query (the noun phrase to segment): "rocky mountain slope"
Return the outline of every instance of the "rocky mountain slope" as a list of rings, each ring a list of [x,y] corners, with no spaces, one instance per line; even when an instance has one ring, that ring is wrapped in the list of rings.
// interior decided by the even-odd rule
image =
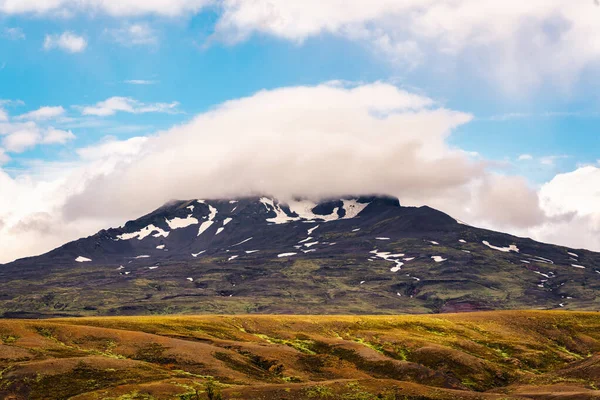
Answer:
[[[229,200],[199,200],[175,201],[121,227],[100,231],[95,235],[69,243],[46,254],[0,266],[0,311],[6,316],[159,314],[168,313],[353,313],[444,312],[493,309],[538,308],[597,309],[600,284],[600,255],[586,250],[574,250],[468,226],[439,211],[426,207],[402,207],[397,199],[383,196],[340,198],[321,202],[294,201],[283,204],[270,197],[254,197]]]

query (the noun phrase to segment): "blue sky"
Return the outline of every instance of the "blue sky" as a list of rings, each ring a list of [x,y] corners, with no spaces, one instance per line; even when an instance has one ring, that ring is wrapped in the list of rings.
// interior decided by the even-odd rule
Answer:
[[[20,194],[0,200],[1,207],[31,196],[41,200],[27,209],[0,212],[0,241],[16,240],[24,222],[41,215],[60,215],[64,225],[74,198],[91,191],[93,170],[100,169],[109,177],[119,168],[134,175],[132,168],[147,154],[158,157],[156,141],[174,153],[186,135],[194,136],[200,152],[205,142],[221,149],[214,136],[227,137],[232,146],[251,137],[260,142],[273,128],[280,131],[269,144],[275,148],[297,142],[288,131],[311,138],[315,131],[338,138],[330,142],[328,158],[346,149],[336,145],[350,127],[335,126],[334,116],[345,120],[344,110],[354,110],[357,127],[365,121],[357,117],[361,112],[380,113],[355,140],[357,148],[372,145],[370,128],[393,116],[398,127],[379,139],[395,151],[380,172],[381,190],[411,185],[403,194],[409,203],[431,204],[480,225],[552,241],[600,248],[600,242],[580,238],[600,230],[600,209],[594,208],[598,194],[593,190],[582,191],[581,179],[592,188],[599,177],[600,148],[599,121],[600,9],[593,1],[535,0],[526,3],[508,2],[499,10],[496,0],[429,1],[377,0],[373,2],[330,0],[295,2],[284,0],[172,0],[141,1],[57,0],[53,2],[0,0],[0,192]],[[146,210],[132,209],[105,216],[78,214],[82,225],[53,235],[63,242]],[[493,212],[514,193],[531,202],[525,217]],[[428,176],[387,173],[415,147],[423,151],[407,168]],[[280,165],[267,156],[249,157],[256,149],[250,146],[237,154],[247,167]],[[352,160],[338,167],[344,169],[376,164],[379,158],[358,148]],[[567,215],[577,219],[580,234],[572,240],[556,232],[565,230]],[[448,177],[436,179],[430,157],[448,162]],[[34,233],[43,245],[19,253],[40,251],[58,243],[46,240],[47,230]],[[151,200],[156,203],[169,196],[195,195],[177,188]],[[190,172],[192,178],[204,182],[211,165]],[[265,127],[264,118],[278,119],[271,111],[281,105],[282,120]],[[244,120],[249,112],[255,116],[244,125],[231,127],[229,118]],[[430,114],[430,121],[414,123],[414,114]],[[46,188],[61,187],[69,194],[58,196]],[[228,171],[225,159],[213,159],[213,163]],[[292,116],[284,106],[289,103],[296,105]],[[305,86],[314,97],[303,100]],[[357,182],[341,177],[350,189]],[[307,180],[320,173],[307,169]],[[415,181],[428,179],[428,185],[414,185]],[[320,115],[330,110],[332,121]],[[578,193],[567,199],[562,193]]]
[[[598,157],[597,112],[597,96],[582,88],[596,85],[595,77],[582,76],[574,87],[563,91],[547,86],[529,93],[512,96],[498,91],[494,83],[460,70],[445,71],[426,65],[410,69],[374,52],[367,44],[328,34],[308,38],[300,43],[257,33],[242,42],[231,44],[211,38],[220,15],[213,8],[203,12],[175,19],[162,19],[155,16],[134,19],[82,14],[72,18],[45,17],[26,15],[6,16],[0,20],[5,33],[0,41],[0,84],[2,99],[21,100],[25,104],[5,107],[12,114],[20,114],[45,106],[64,106],[68,115],[78,116],[72,106],[93,104],[114,96],[129,97],[145,103],[178,102],[177,111],[171,114],[116,115],[103,121],[100,127],[71,128],[77,138],[64,148],[35,148],[12,156],[6,168],[22,168],[22,161],[33,158],[54,159],[68,156],[68,149],[89,145],[109,134],[124,138],[153,132],[187,120],[193,116],[227,100],[248,96],[260,90],[287,86],[312,85],[332,80],[359,82],[387,81],[425,93],[447,107],[474,114],[474,121],[457,129],[449,142],[466,150],[480,153],[484,158],[513,163],[510,167],[535,183],[542,183],[557,173],[571,170],[578,165],[594,163]],[[66,31],[82,36],[87,42],[86,50],[76,53],[44,49],[45,36]],[[131,43],[131,38],[118,39],[111,33],[141,23],[151,31],[144,43]],[[515,163],[520,154],[530,154],[539,160],[553,160],[552,164],[539,162]],[[146,80],[152,84],[128,84],[128,80]],[[17,36],[11,38],[6,29],[18,29]]]

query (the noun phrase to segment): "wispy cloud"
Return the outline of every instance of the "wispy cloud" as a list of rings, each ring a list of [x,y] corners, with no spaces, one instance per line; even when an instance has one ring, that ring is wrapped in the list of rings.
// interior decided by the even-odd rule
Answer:
[[[127,80],[123,82],[125,83],[135,85],[153,85],[158,83],[158,81],[152,80],[132,79],[131,80]]]
[[[122,45],[127,46],[154,45],[158,45],[158,36],[155,30],[146,23],[136,23],[127,25],[114,29],[106,29],[105,33],[109,35],[114,41]]]
[[[24,114],[18,116],[14,119],[21,120],[36,120],[38,121],[43,120],[47,120],[59,117],[65,113],[65,109],[61,106],[43,106],[36,110],[28,112]]]
[[[566,159],[570,157],[566,155],[552,155],[550,156],[545,156],[540,158],[539,160],[542,165],[549,166],[554,166],[557,160]]]
[[[67,31],[59,35],[46,35],[43,46],[45,50],[60,49],[66,52],[73,53],[78,53],[82,52],[86,49],[87,45],[87,40],[83,37],[69,31]]]
[[[2,37],[7,38],[11,40],[22,40],[26,38],[26,36],[22,29],[17,27],[7,27],[5,28],[4,28],[1,35]]]
[[[83,116],[84,115],[90,115],[103,117],[108,116],[112,116],[118,112],[122,112],[135,114],[150,113],[177,113],[178,102],[164,103],[144,103],[129,97],[123,97],[115,96],[90,106],[78,106]]]
[[[591,111],[545,111],[543,112],[538,112],[534,113],[528,112],[515,112],[493,115],[489,117],[483,117],[478,119],[493,121],[507,121],[519,119],[529,119],[554,118],[577,117],[587,118],[600,116],[600,113]]]

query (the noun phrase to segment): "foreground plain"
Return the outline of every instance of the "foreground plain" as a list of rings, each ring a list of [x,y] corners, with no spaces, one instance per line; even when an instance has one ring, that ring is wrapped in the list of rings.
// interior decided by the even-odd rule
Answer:
[[[200,316],[75,318],[48,320],[0,320],[0,398],[15,399],[364,399],[600,399],[600,313],[555,311],[498,311],[489,312],[419,316]]]

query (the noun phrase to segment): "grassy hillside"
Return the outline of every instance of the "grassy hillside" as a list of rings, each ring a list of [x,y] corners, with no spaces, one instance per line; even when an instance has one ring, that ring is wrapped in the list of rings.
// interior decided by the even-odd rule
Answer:
[[[0,320],[0,398],[17,399],[355,399],[600,399],[600,313],[545,311],[498,311],[494,312],[416,316],[213,316],[113,317],[45,320]]]

